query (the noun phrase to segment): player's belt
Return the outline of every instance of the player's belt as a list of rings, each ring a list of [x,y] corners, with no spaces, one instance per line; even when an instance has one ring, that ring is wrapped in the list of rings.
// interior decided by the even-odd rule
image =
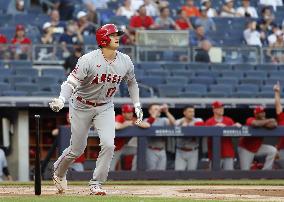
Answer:
[[[197,147],[190,148],[178,147],[177,149],[184,151],[194,151],[198,149],[198,145]]]
[[[77,96],[76,99],[81,102],[88,105],[95,107],[97,106],[101,106],[106,104],[108,103],[97,103],[89,101],[79,96]]]

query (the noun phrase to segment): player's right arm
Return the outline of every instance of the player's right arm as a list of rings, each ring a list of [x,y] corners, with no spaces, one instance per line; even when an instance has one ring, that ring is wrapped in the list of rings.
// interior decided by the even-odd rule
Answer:
[[[87,73],[89,66],[87,59],[84,57],[80,57],[82,58],[79,58],[75,68],[69,75],[67,78],[67,80],[62,83],[61,88],[60,96],[58,98],[54,98],[50,104],[49,102],[50,107],[53,111],[57,112],[63,108],[66,101],[70,99],[71,95],[73,94],[75,90],[81,83],[87,75]]]
[[[275,95],[274,93],[275,102],[276,114],[279,115],[283,111],[281,103],[280,91],[281,87],[280,89],[280,84],[278,81],[277,84],[275,84],[273,88]]]

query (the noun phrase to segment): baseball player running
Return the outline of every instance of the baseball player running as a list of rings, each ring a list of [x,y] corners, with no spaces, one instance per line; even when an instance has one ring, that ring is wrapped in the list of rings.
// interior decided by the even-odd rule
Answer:
[[[96,33],[96,39],[100,48],[84,55],[79,59],[75,68],[61,86],[60,97],[54,98],[50,105],[51,109],[56,112],[60,110],[64,107],[64,103],[70,99],[69,104],[69,110],[71,117],[71,135],[70,146],[64,150],[62,154],[54,164],[54,168],[53,181],[60,194],[67,189],[66,173],[68,168],[76,158],[82,154],[87,144],[87,140],[89,128],[93,124],[98,132],[100,140],[101,151],[96,162],[96,167],[94,171],[93,176],[89,183],[91,194],[98,195],[105,195],[106,191],[101,188],[101,184],[107,180],[110,164],[114,154],[115,122],[115,116],[113,98],[122,80],[127,82],[130,96],[134,105],[135,111],[137,118],[136,124],[139,125],[143,118],[143,114],[139,99],[139,89],[135,77],[133,64],[130,57],[118,51],[120,36],[124,34],[123,32],[118,30],[114,24],[106,24],[98,29]]]

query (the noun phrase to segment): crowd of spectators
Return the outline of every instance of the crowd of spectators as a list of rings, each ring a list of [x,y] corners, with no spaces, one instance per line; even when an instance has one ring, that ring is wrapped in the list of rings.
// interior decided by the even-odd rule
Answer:
[[[278,125],[283,125],[283,112],[280,99],[280,92],[281,88],[279,82],[270,90],[275,92],[275,100],[276,118],[266,116],[266,109],[262,106],[257,106],[253,109],[250,117],[247,117],[243,125],[234,121],[231,117],[226,116],[225,105],[221,102],[217,100],[211,103],[211,107],[212,113],[211,117],[204,119],[195,116],[195,107],[190,105],[184,107],[181,117],[178,119],[171,113],[168,105],[153,103],[148,106],[148,117],[146,117],[140,127],[146,129],[152,126],[171,126],[194,127],[206,126],[217,127],[236,127],[249,126],[255,128],[275,129]],[[183,170],[197,170],[201,157],[209,160],[206,168],[210,170],[213,151],[212,138],[210,137],[154,137],[147,138],[146,165],[147,170],[164,170],[168,169]],[[275,145],[268,144],[264,142],[264,137],[241,137],[237,139],[230,137],[221,137],[220,157],[221,159],[221,168],[225,170],[233,170],[239,168],[243,170],[257,169],[270,170],[276,167],[274,164],[275,159],[283,160],[283,138],[281,137]],[[121,109],[121,114],[116,115],[116,130],[123,130],[131,126],[135,126],[134,108],[128,104],[124,104]],[[112,170],[126,167],[131,169],[131,165],[120,165],[121,159],[123,153],[129,155],[129,146],[128,144],[129,138],[116,138],[115,144],[117,148],[114,160],[112,166]],[[175,154],[174,161],[168,160],[170,152]],[[136,152],[132,150],[134,157],[134,163],[132,162],[133,167],[136,162]],[[131,147],[137,147],[137,139],[135,145],[131,139]],[[256,167],[254,165],[258,162]]]

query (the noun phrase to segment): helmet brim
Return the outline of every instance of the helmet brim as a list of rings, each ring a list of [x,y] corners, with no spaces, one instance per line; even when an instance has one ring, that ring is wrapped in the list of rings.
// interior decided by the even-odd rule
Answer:
[[[118,36],[120,36],[124,35],[124,32],[123,31],[119,31],[117,32]]]

